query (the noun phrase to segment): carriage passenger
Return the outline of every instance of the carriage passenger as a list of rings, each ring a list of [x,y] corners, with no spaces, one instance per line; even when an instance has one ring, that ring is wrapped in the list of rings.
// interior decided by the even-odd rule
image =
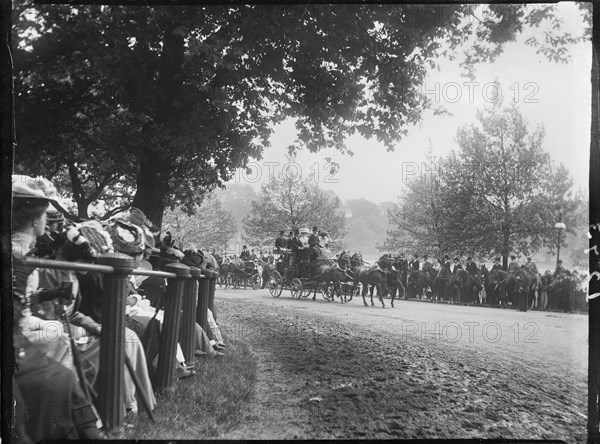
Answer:
[[[287,249],[291,249],[292,243],[294,242],[293,240],[295,236],[295,231],[298,231],[296,230],[289,232],[287,242],[286,240],[286,245]]]
[[[330,250],[328,249],[328,245],[330,241],[330,239],[328,235],[325,231],[320,231],[319,234],[319,246],[321,247],[321,251],[322,255],[323,256],[327,258],[331,258],[332,254]]]
[[[241,253],[240,254],[240,259],[244,261],[246,261],[250,260],[250,253],[248,250],[246,245],[244,245]]]
[[[274,252],[277,253],[281,253],[281,250],[286,248],[287,246],[287,240],[285,237],[285,231],[281,230],[278,237],[276,238],[275,243],[275,248]]]
[[[308,237],[308,240],[307,240],[309,247],[314,248],[312,247],[317,247],[319,243],[318,231],[318,227],[314,226],[312,232]]]
[[[296,229],[293,236],[288,243],[288,247],[291,251],[289,258],[289,267],[293,266],[296,261],[297,255],[299,254],[299,250],[303,247],[303,245],[300,239],[299,229]]]
[[[321,255],[318,227],[315,226],[309,236],[307,241],[310,249],[313,250],[313,257],[320,257]]]

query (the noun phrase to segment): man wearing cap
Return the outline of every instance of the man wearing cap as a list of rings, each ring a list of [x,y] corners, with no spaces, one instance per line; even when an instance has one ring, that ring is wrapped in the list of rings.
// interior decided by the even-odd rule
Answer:
[[[508,273],[513,273],[517,272],[520,268],[515,255],[511,255],[510,258],[511,258],[511,262],[509,264],[508,269]]]

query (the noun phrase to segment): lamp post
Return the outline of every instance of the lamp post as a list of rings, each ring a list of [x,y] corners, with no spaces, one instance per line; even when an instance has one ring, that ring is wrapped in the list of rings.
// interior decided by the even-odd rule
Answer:
[[[562,230],[566,229],[566,225],[562,222],[559,222],[555,224],[554,228],[557,229],[557,259],[556,268],[558,268],[559,259],[560,251],[561,238]]]

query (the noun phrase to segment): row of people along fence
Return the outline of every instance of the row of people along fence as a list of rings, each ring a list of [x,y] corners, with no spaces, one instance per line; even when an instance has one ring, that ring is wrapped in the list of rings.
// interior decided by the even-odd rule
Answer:
[[[102,319],[105,326],[101,332],[98,383],[98,401],[96,406],[105,431],[119,431],[123,425],[124,407],[121,398],[123,391],[125,360],[124,346],[125,342],[125,300],[127,296],[127,282],[131,276],[153,276],[167,279],[167,283],[163,325],[161,330],[158,359],[156,393],[168,394],[174,391],[174,368],[172,364],[175,358],[178,339],[187,362],[194,362],[195,338],[194,330],[196,322],[204,331],[208,330],[207,310],[211,310],[216,321],[217,315],[214,305],[217,272],[177,263],[164,265],[164,271],[147,270],[142,268],[134,269],[135,261],[130,256],[118,253],[100,255],[94,264],[87,264],[32,258],[23,259],[24,265],[33,266],[37,268],[60,269],[101,273],[106,277],[103,292],[105,302],[102,307]]]

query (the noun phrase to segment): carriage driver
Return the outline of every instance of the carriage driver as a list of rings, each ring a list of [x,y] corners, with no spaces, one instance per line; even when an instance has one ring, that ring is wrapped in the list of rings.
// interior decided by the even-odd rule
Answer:
[[[278,237],[276,238],[275,243],[275,248],[274,253],[278,254],[281,253],[281,250],[286,248],[287,244],[287,240],[285,237],[285,231],[281,230]]]
[[[248,250],[246,245],[244,245],[239,257],[244,261],[249,261],[250,259],[250,253]]]
[[[295,228],[294,232],[294,236],[290,239],[288,243],[288,247],[291,251],[289,258],[289,267],[293,266],[296,260],[299,251],[303,246],[301,240],[300,242],[299,230]]]

